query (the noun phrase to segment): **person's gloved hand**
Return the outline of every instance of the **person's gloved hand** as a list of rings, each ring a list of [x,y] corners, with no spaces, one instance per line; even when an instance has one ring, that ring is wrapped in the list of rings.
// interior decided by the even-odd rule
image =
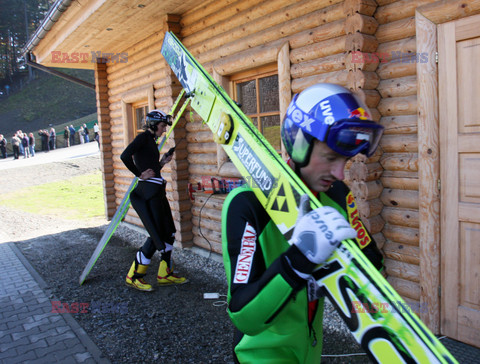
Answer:
[[[299,213],[292,237],[289,242],[296,245],[305,257],[312,263],[319,264],[324,263],[331,255],[341,242],[346,239],[355,238],[357,234],[347,221],[337,210],[332,207],[327,206],[321,207],[309,212],[310,205],[308,195],[304,194],[301,198]]]

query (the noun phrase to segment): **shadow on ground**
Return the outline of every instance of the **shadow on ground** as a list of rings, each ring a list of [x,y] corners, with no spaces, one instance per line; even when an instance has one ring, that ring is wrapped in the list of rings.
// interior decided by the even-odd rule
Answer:
[[[52,301],[52,310],[68,310],[95,343],[113,363],[153,362],[174,363],[232,363],[231,346],[233,335],[233,327],[226,312],[225,297],[221,296],[219,300],[203,300],[203,292],[216,292],[225,295],[227,289],[223,267],[220,262],[200,256],[189,250],[175,250],[174,255],[176,270],[187,276],[189,283],[174,287],[159,287],[153,292],[140,292],[127,287],[123,281],[137,249],[144,239],[143,235],[126,228],[119,228],[105,249],[83,285],[79,286],[78,279],[107,226],[97,228],[89,228],[73,230],[16,243],[17,246],[48,285],[47,292]],[[325,311],[324,338],[324,353],[328,355],[322,359],[322,363],[369,363],[366,356],[342,356],[348,354],[363,352],[346,330],[331,305],[327,304]],[[150,270],[146,280],[154,284],[159,261],[158,252],[152,260]]]

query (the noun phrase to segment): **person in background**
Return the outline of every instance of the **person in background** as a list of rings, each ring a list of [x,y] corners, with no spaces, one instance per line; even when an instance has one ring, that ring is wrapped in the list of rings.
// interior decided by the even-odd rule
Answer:
[[[89,141],[89,129],[88,129],[86,124],[83,124],[83,127],[85,135],[84,137],[85,139],[85,143],[89,143],[90,139]]]
[[[20,130],[18,130],[16,134],[20,141],[19,150],[20,155],[24,155],[25,154],[24,152],[23,141],[22,143],[23,136],[23,132]]]
[[[70,135],[70,146],[74,146],[75,144],[75,136],[76,132],[74,127],[72,126],[74,125],[70,125],[69,127]]]
[[[141,291],[153,291],[152,286],[143,279],[146,274],[147,269],[154,254],[157,250],[161,252],[161,260],[157,275],[157,284],[162,285],[182,284],[187,281],[185,277],[175,276],[171,257],[176,231],[171,211],[165,190],[166,182],[161,176],[160,172],[164,165],[172,159],[172,155],[164,154],[161,160],[156,141],[166,131],[167,125],[172,125],[171,116],[159,110],[153,110],[146,115],[145,132],[138,134],[135,138],[126,148],[121,155],[121,159],[125,165],[133,174],[139,178],[137,185],[130,195],[131,203],[141,220],[149,235],[144,244],[136,254],[130,269],[127,274],[126,279],[127,285]]]
[[[240,187],[229,193],[223,205],[222,218],[222,241],[224,265],[228,282],[228,313],[236,328],[234,339],[234,356],[238,363],[298,363],[307,364],[320,363],[322,353],[323,331],[323,293],[317,282],[317,274],[323,271],[318,267],[323,265],[344,239],[356,239],[357,243],[367,243],[362,251],[378,270],[383,269],[383,257],[372,237],[356,217],[351,222],[346,205],[354,203],[353,195],[344,182],[344,170],[347,160],[360,152],[370,157],[375,151],[384,128],[372,121],[367,107],[347,89],[334,84],[317,84],[306,89],[293,97],[281,127],[281,137],[290,158],[287,163],[324,206],[312,211],[308,195],[300,196],[298,219],[289,240],[284,237],[258,200],[251,187]]]
[[[21,143],[23,147],[24,153],[24,159],[29,158],[30,154],[29,143],[29,139],[27,134],[25,133],[23,133],[23,135],[21,138]]]
[[[93,129],[94,131],[94,137],[97,142],[99,149],[100,147],[100,143],[99,128],[98,123],[94,123]]]
[[[93,127],[94,133],[95,139],[98,134],[99,136],[99,127],[97,122],[95,122]]]
[[[52,150],[56,149],[56,133],[54,128],[53,127],[50,129],[49,136],[49,149]]]
[[[28,136],[29,140],[29,148],[30,156],[33,157],[35,156],[35,138],[32,132],[30,132]]]
[[[77,132],[79,136],[80,144],[84,144],[85,142],[85,132],[83,126],[80,126]]]
[[[69,126],[65,126],[64,131],[64,147],[70,147],[70,131],[68,127]]]
[[[49,145],[49,134],[47,130],[39,130],[38,134],[41,138],[41,141],[42,151],[48,152],[50,150]]]
[[[21,143],[21,141],[18,137],[17,134],[14,134],[13,138],[12,136],[12,145],[14,160],[17,159],[19,159],[20,152],[19,147]]]
[[[45,139],[43,134],[43,130],[40,129],[38,132],[39,138],[40,136],[41,146],[41,151],[45,151],[46,150],[45,143]]]
[[[7,139],[2,135],[4,134],[0,134],[0,150],[3,159],[7,158],[7,154],[6,150],[7,144]]]

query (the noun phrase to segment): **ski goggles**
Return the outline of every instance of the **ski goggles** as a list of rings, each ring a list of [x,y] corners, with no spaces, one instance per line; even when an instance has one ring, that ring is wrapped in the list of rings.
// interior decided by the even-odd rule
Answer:
[[[352,157],[359,153],[363,153],[368,157],[372,156],[377,148],[382,135],[384,127],[372,121],[362,120],[354,121],[350,119],[343,119],[336,122],[328,128],[324,142],[334,151],[340,154],[348,157]]]

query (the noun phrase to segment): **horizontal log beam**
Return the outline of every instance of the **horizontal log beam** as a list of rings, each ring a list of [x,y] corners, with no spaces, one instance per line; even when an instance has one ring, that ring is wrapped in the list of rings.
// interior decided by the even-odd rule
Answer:
[[[346,86],[348,82],[348,71],[337,71],[335,72],[327,73],[318,75],[310,76],[303,78],[297,79],[293,79],[291,84],[293,93],[298,93],[302,91],[308,87],[318,83],[335,83],[344,86]]]
[[[345,35],[345,19],[342,18],[335,21],[318,26],[312,29],[308,29],[297,34],[291,36],[289,39],[290,48],[295,49],[306,46],[312,44],[321,42],[330,39]]]
[[[385,116],[380,119],[380,123],[384,128],[384,135],[401,134],[416,134],[418,130],[417,117],[416,115],[397,115],[395,116]]]
[[[418,153],[384,153],[381,158],[380,162],[384,170],[398,171],[411,172],[418,172]]]
[[[416,75],[416,61],[409,58],[402,59],[393,61],[394,60],[384,63],[380,63],[376,72],[381,79],[385,79],[398,78],[409,76]]]
[[[201,215],[202,220],[204,219],[213,220],[221,222],[221,210],[213,209],[204,209],[203,210],[201,206],[193,206],[192,208],[192,212],[193,216],[197,216],[200,217]]]
[[[295,64],[328,56],[345,52],[345,44],[346,36],[340,36],[335,38],[330,39],[316,43],[307,45],[299,48],[293,49],[290,52],[290,60],[292,64]]]
[[[416,35],[415,34],[415,17],[413,16],[403,19],[399,20],[389,23],[378,26],[376,34],[377,40],[381,43],[389,42]]]
[[[385,265],[388,276],[392,276],[398,278],[417,283],[419,283],[420,279],[419,274],[419,270],[420,270],[418,265],[402,262],[395,260],[387,258],[385,261]]]
[[[343,70],[345,69],[345,55],[341,53],[300,63],[294,64],[291,67],[291,78],[296,79],[314,75],[326,73]]]
[[[406,18],[415,16],[415,8],[437,1],[435,0],[402,0],[391,4],[384,6],[379,7],[376,12],[374,16],[379,24],[384,24],[389,23]]]
[[[383,98],[389,98],[406,96],[417,95],[417,76],[407,76],[405,77],[391,79],[381,80],[377,89]]]
[[[436,24],[439,24],[465,17],[480,13],[480,0],[471,0],[467,1],[461,0],[440,0],[442,1],[437,1],[431,4],[422,6],[417,9],[422,15],[430,21]]]
[[[419,265],[419,249],[418,247],[405,244],[400,244],[395,242],[387,241],[386,242],[383,247],[384,252],[386,257],[390,259],[411,264]]]
[[[386,62],[394,60],[397,60],[400,56],[416,54],[416,36],[411,36],[411,37],[399,39],[394,41],[379,44],[378,48],[376,49],[376,53],[377,52],[385,57],[383,60]]]
[[[389,189],[384,189],[380,197],[385,206],[390,207],[412,209],[418,210],[419,205],[418,196],[418,191]]]
[[[411,209],[407,209],[396,207],[391,207],[385,206],[382,211],[381,215],[387,223],[399,226],[403,226],[417,228],[419,227],[419,214],[418,210]]]
[[[413,134],[412,135],[398,134],[395,135],[391,134],[382,136],[380,143],[382,150],[387,153],[414,153],[418,151],[418,142],[417,135]]]
[[[403,115],[415,115],[417,110],[417,98],[416,94],[411,96],[400,97],[390,98],[386,98],[382,99],[377,107],[378,111],[384,116]]]
[[[222,246],[221,242],[211,241],[207,241],[204,237],[198,236],[194,236],[193,240],[193,244],[207,251],[211,251],[218,254],[222,254]]]
[[[381,179],[380,179],[384,188],[396,189],[405,190],[418,190],[418,187],[419,183],[418,178],[402,177],[390,177],[382,176]]]
[[[412,307],[412,311],[416,313],[415,308],[420,306],[417,305],[420,298],[420,285],[414,282],[400,278],[391,276],[386,279],[392,286],[402,297],[406,297],[411,299],[417,301],[417,304],[413,304],[409,307]]]

